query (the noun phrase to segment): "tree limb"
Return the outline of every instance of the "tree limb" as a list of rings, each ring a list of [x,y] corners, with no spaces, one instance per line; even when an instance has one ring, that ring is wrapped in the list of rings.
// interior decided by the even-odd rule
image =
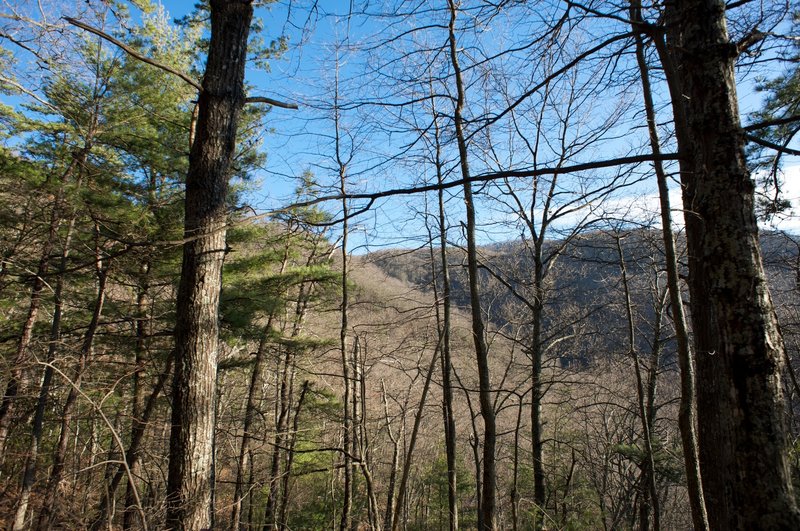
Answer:
[[[71,17],[63,17],[65,21],[77,27],[94,34],[115,45],[136,59],[174,75],[178,77],[202,93],[202,87],[199,82],[188,75],[173,68],[158,62],[143,55],[105,32]]]
[[[752,131],[774,126],[787,124],[800,121],[800,115],[793,115],[790,116],[768,120],[763,121],[748,125],[742,128],[745,131]]]
[[[760,145],[779,152],[785,154],[797,156],[800,156],[800,151],[776,144],[767,140],[761,138],[755,135],[750,134],[746,134],[745,136],[747,140]]]
[[[265,103],[270,105],[287,109],[298,109],[298,105],[293,103],[286,103],[266,97],[259,97],[248,97],[245,99],[245,103]]]
[[[91,26],[71,17],[62,17],[65,21],[77,27],[96,35],[105,40],[115,45],[134,58],[178,77],[194,88],[199,92],[203,91],[202,85],[198,81],[187,74],[176,69],[154,60],[142,54],[110,35],[95,27]],[[263,103],[287,109],[298,109],[298,105],[293,103],[287,103],[266,97],[247,97],[245,103]]]
[[[577,164],[571,166],[549,167],[521,170],[512,170],[492,172],[471,176],[467,179],[458,179],[439,184],[433,184],[413,187],[391,189],[368,193],[349,193],[345,195],[340,194],[321,196],[305,201],[293,203],[285,207],[271,211],[270,215],[280,212],[303,207],[311,206],[328,201],[355,200],[367,200],[371,203],[378,199],[400,195],[408,195],[428,192],[462,186],[466,181],[473,183],[478,182],[486,182],[502,178],[518,178],[565,174],[596,169],[655,161],[670,161],[679,159],[678,154],[669,153],[658,155],[638,155]]]

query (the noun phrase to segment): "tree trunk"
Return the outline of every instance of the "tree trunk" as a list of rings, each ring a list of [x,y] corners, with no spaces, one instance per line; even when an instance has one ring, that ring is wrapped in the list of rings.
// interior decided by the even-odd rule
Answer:
[[[488,347],[485,336],[485,327],[481,310],[479,291],[478,264],[475,235],[476,226],[474,201],[471,184],[467,149],[463,126],[462,114],[465,103],[465,90],[461,71],[458,60],[455,25],[457,11],[453,0],[448,0],[450,12],[449,31],[449,45],[450,59],[454,72],[457,94],[454,118],[461,170],[466,211],[467,264],[472,322],[472,332],[475,349],[479,380],[479,395],[480,411],[484,424],[482,486],[480,519],[478,525],[480,531],[493,531],[495,527],[496,471],[495,458],[496,436],[496,425],[488,358]]]
[[[399,528],[401,517],[400,512],[404,504],[408,488],[407,487],[413,463],[413,454],[416,444],[425,407],[427,396],[437,360],[439,359],[439,351],[440,345],[437,346],[425,373],[425,378],[411,433],[399,483],[397,499],[395,503],[395,513],[392,519],[392,530],[395,531]]]
[[[271,461],[268,496],[265,511],[264,531],[277,530],[279,526],[277,519],[277,509],[279,502],[281,479],[280,465],[282,460],[283,450],[286,446],[286,441],[291,403],[291,396],[294,373],[294,356],[291,347],[286,346],[283,357],[279,359],[278,365],[281,375],[281,381],[276,408],[278,413],[276,420],[274,440]]]
[[[176,344],[167,497],[166,528],[180,530],[198,530],[214,527],[211,508],[218,334],[218,311],[222,269],[226,248],[226,227],[228,184],[234,154],[239,113],[244,103],[244,78],[248,35],[253,13],[252,2],[237,0],[211,0],[211,34],[203,88],[199,96],[196,135],[190,154],[186,186],[183,261],[177,300],[175,339]]]
[[[441,337],[441,358],[443,415],[448,481],[448,505],[449,527],[450,531],[455,531],[459,528],[458,519],[458,503],[456,461],[456,429],[453,411],[453,391],[451,379],[452,372],[451,349],[450,335],[451,331],[451,301],[450,276],[447,253],[447,222],[445,213],[444,190],[440,188],[437,195],[438,203],[439,246],[441,265],[442,286],[441,291],[442,295],[441,314],[437,303],[437,319]],[[437,184],[442,185],[444,181],[444,175],[440,139],[440,131],[434,106],[435,159],[437,179]],[[432,256],[431,264],[436,263]]]
[[[673,0],[666,5],[668,43],[674,59],[679,94],[673,94],[673,106],[682,106],[687,120],[676,129],[679,146],[689,261],[689,282],[698,380],[697,399],[701,470],[710,525],[716,529],[799,529],[800,519],[790,482],[783,388],[780,380],[785,358],[784,347],[763,270],[754,208],[754,184],[747,169],[735,85],[734,66],[737,50],[727,36],[724,1],[718,0]]]
[[[343,387],[344,385],[342,431],[343,465],[344,483],[343,488],[342,511],[339,527],[340,531],[349,531],[352,517],[351,513],[354,483],[353,482],[354,468],[352,456],[352,442],[353,432],[351,414],[351,388],[350,363],[348,359],[348,314],[349,306],[348,261],[349,206],[346,198],[347,180],[347,162],[342,154],[340,123],[339,96],[339,61],[337,56],[335,75],[334,112],[335,142],[335,154],[339,177],[339,190],[343,196],[342,203],[342,229],[341,252],[342,265],[341,278],[341,302],[340,341]]]
[[[244,476],[250,465],[251,450],[250,445],[252,436],[253,422],[256,416],[259,402],[258,395],[261,388],[263,368],[267,342],[267,336],[271,328],[271,315],[262,333],[255,356],[248,392],[243,427],[243,434],[237,464],[237,472],[231,518],[231,531],[237,531],[242,527],[241,522],[242,506],[245,489]]]
[[[49,365],[44,367],[37,403],[32,422],[31,438],[24,468],[20,494],[18,500],[12,530],[16,531],[25,528],[28,507],[32,488],[35,481],[37,463],[43,427],[45,411],[49,400],[50,388],[53,377],[53,368]],[[48,349],[46,360],[48,364],[53,364],[61,338],[61,321],[63,313],[63,295],[65,283],[64,271],[66,267],[71,245],[71,241],[76,219],[74,213],[70,220],[59,263],[59,270],[54,292],[54,307],[51,325]]]
[[[68,441],[74,418],[74,409],[77,401],[82,378],[86,365],[94,350],[94,342],[99,326],[105,300],[107,283],[110,264],[103,266],[101,250],[98,243],[96,251],[97,294],[93,314],[82,344],[77,365],[74,371],[75,375],[62,410],[60,435],[53,457],[53,462],[43,506],[38,523],[38,529],[46,529],[52,526],[55,516],[53,509],[63,478],[63,473],[66,460]],[[60,299],[64,284],[59,280],[56,290],[57,305],[54,314],[48,358],[52,364],[60,337],[61,305]],[[34,433],[41,430],[42,419],[37,408],[38,422],[34,421]],[[46,404],[46,394],[44,384],[39,406],[43,409]],[[45,380],[52,378],[52,368],[47,366]],[[66,252],[62,257],[61,271],[66,268]]]
[[[382,395],[387,433],[393,447],[386,497],[386,503],[383,526],[383,531],[391,531],[393,526],[393,522],[395,495],[400,449],[399,439],[403,437],[405,422],[401,423],[401,429],[399,435],[395,436],[391,428],[391,420],[389,412],[387,392],[384,379],[381,380]],[[404,408],[403,414],[406,412]]]
[[[265,362],[267,341],[272,329],[274,313],[270,313],[263,331],[255,357],[248,391],[243,428],[243,434],[237,464],[237,473],[231,519],[231,527],[232,531],[238,531],[241,527],[241,511],[244,494],[244,479],[245,471],[250,465],[249,460],[251,452],[250,444],[252,437],[253,422],[256,416],[259,402],[259,392],[261,388],[263,368]],[[284,247],[284,254],[278,274],[284,274],[288,260],[289,246]],[[277,451],[277,444],[274,450]]]
[[[0,405],[0,464],[5,458],[5,448],[14,408],[25,365],[28,357],[28,347],[32,339],[33,329],[37,319],[42,299],[42,293],[46,285],[45,278],[50,268],[51,255],[58,236],[58,230],[62,222],[64,194],[62,187],[55,198],[48,228],[48,234],[43,246],[35,275],[32,280],[31,292],[28,310],[22,328],[11,367],[11,372],[5,384],[2,401]],[[64,183],[80,165],[79,159],[75,156],[60,179]],[[88,152],[85,148],[81,153]]]
[[[695,403],[696,388],[693,356],[691,349],[688,329],[681,292],[676,246],[672,226],[672,217],[667,176],[661,161],[655,160],[654,165],[658,188],[667,280],[678,354],[678,362],[680,370],[681,390],[678,420],[681,437],[688,492],[693,524],[696,531],[706,531],[709,527],[703,492],[698,451]],[[636,34],[636,54],[641,78],[646,119],[652,153],[656,157],[662,153],[658,134],[655,110],[642,35]],[[672,72],[670,56],[666,52],[662,35],[654,35],[653,40],[666,71]],[[632,22],[642,22],[641,7],[639,0],[631,0],[630,14]],[[676,129],[685,129],[685,120],[682,105],[675,114]],[[673,93],[673,98],[679,94]]]
[[[137,309],[135,355],[135,371],[133,375],[131,423],[133,428],[136,424],[146,422],[142,418],[142,409],[144,405],[144,392],[145,354],[148,344],[146,337],[151,333],[152,325],[152,316],[147,308],[149,297],[149,289],[151,264],[149,258],[140,266],[140,276],[137,297]],[[123,518],[123,530],[127,531],[135,528],[136,511],[133,506],[135,502],[134,497],[135,486],[129,483],[126,489],[125,500],[125,506]],[[139,475],[139,460],[135,458],[129,466],[131,476],[135,478]],[[156,187],[151,186],[151,191]]]
[[[532,329],[529,349],[532,361],[531,372],[531,439],[534,485],[534,502],[535,506],[534,529],[542,529],[544,525],[545,505],[545,480],[543,462],[543,439],[542,406],[543,392],[542,375],[543,363],[542,326],[544,310],[544,291],[543,283],[544,279],[542,257],[542,242],[540,238],[535,241],[534,270],[534,298],[532,306]],[[543,229],[540,234],[545,234]]]
[[[306,379],[302,385],[300,394],[295,411],[292,426],[292,431],[289,437],[287,450],[286,465],[285,472],[282,479],[282,490],[283,494],[278,513],[279,531],[287,531],[288,507],[290,498],[291,478],[291,474],[293,466],[295,453],[294,451],[296,444],[299,427],[299,420],[301,411],[311,383]]]
[[[619,234],[614,234],[622,284],[626,315],[628,338],[628,351],[634,366],[637,394],[637,403],[642,429],[644,445],[644,453],[640,467],[641,472],[640,491],[640,530],[645,531],[649,529],[650,510],[652,505],[653,513],[653,531],[659,531],[660,525],[652,439],[652,428],[654,424],[654,408],[650,406],[654,401],[656,385],[655,379],[657,374],[659,345],[663,303],[656,301],[654,324],[655,335],[653,345],[647,390],[642,376],[640,356],[636,344],[636,326],[625,257],[621,241],[623,237]]]
[[[368,504],[368,520],[370,529],[380,529],[380,517],[372,472],[370,447],[370,443],[367,428],[367,420],[366,370],[365,361],[367,353],[366,340],[357,336],[353,356],[354,373],[359,391],[357,404],[360,414],[355,416],[359,435],[356,447],[358,462],[364,478]]]
[[[140,418],[132,423],[131,428],[130,442],[125,452],[125,458],[128,470],[135,470],[140,460],[139,450],[143,441],[148,422],[155,409],[157,400],[165,386],[171,370],[173,361],[171,355],[164,369],[156,381],[150,394],[145,402]],[[122,480],[126,475],[126,468],[120,464],[106,488],[100,503],[97,517],[90,528],[94,531],[100,531],[107,523],[109,508],[113,507],[115,494]],[[133,499],[134,488],[129,485],[129,490]]]

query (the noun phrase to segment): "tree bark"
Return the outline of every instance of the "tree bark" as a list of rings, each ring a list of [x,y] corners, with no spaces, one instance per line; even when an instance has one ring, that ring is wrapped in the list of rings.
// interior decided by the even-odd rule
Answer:
[[[720,0],[672,0],[666,4],[667,38],[676,69],[678,94],[672,93],[673,105],[684,109],[685,125],[676,120],[689,256],[689,282],[698,379],[697,400],[701,468],[709,522],[713,529],[800,529],[800,517],[794,499],[787,459],[788,450],[781,374],[784,364],[784,346],[764,274],[754,211],[754,184],[747,169],[734,77],[735,45],[728,40],[724,3]]]
[[[477,247],[475,236],[476,222],[474,201],[470,177],[466,140],[464,135],[462,114],[465,103],[465,90],[461,70],[459,65],[455,32],[455,24],[457,11],[453,0],[448,0],[450,12],[449,31],[449,45],[450,59],[454,72],[457,94],[454,118],[461,170],[466,211],[467,264],[472,322],[472,332],[475,349],[479,380],[479,394],[480,412],[484,423],[482,483],[480,520],[478,524],[480,531],[493,531],[495,527],[496,487],[496,468],[495,459],[496,437],[496,423],[493,403],[488,355],[488,347],[485,336],[485,327],[481,310],[479,290]]]
[[[672,217],[667,176],[662,162],[657,160],[653,163],[658,188],[667,280],[673,324],[677,346],[681,393],[678,420],[681,437],[688,492],[693,524],[696,531],[706,531],[709,527],[702,486],[697,435],[695,402],[696,388],[694,363],[681,289],[675,240],[672,228]],[[640,73],[648,132],[652,152],[655,157],[662,155],[648,67],[646,62],[644,42],[641,34],[636,35],[636,55]],[[672,72],[671,59],[664,46],[663,35],[653,35],[654,42],[666,72]],[[631,21],[638,23],[643,22],[640,0],[632,0],[630,10]],[[676,128],[685,130],[685,121],[681,105],[675,115]]]
[[[238,118],[245,99],[244,80],[248,35],[253,13],[252,1],[243,0],[211,0],[211,34],[206,69],[199,98],[196,137],[191,148],[186,186],[183,261],[177,298],[175,370],[173,385],[173,403],[167,495],[166,528],[178,530],[199,530],[213,527],[213,515],[211,511],[218,333],[218,312],[222,270],[226,247],[226,228],[228,184],[235,148]]]

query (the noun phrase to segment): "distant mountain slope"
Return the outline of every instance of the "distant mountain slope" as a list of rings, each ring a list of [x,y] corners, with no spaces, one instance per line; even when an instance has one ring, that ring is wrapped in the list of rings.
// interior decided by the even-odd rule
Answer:
[[[598,231],[579,236],[568,242],[552,241],[545,244],[546,268],[546,328],[553,337],[559,335],[564,313],[586,316],[587,322],[581,325],[604,335],[602,350],[610,349],[625,329],[621,284],[619,253],[616,242],[619,237],[632,292],[633,304],[641,319],[651,319],[654,314],[654,295],[665,286],[661,232],[654,230],[635,230],[617,234]],[[483,310],[495,327],[513,329],[516,335],[524,334],[526,310],[519,297],[531,297],[533,261],[531,246],[525,241],[509,241],[480,248],[482,298]],[[766,232],[760,235],[765,265],[778,312],[791,331],[795,328],[795,301],[800,281],[800,238],[777,232]],[[428,248],[413,250],[388,250],[370,254],[365,259],[372,262],[393,279],[404,282],[424,291],[433,290],[433,277]],[[451,275],[451,290],[453,303],[466,310],[470,305],[463,250],[453,246],[448,252]],[[436,250],[436,270],[441,270]]]

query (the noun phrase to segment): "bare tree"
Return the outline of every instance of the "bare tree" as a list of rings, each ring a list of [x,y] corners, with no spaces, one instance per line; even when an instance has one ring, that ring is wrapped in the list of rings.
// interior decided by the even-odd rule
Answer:
[[[448,0],[450,12],[448,44],[450,62],[453,69],[457,95],[455,101],[454,122],[455,134],[458,146],[461,174],[464,181],[463,188],[466,213],[467,263],[472,321],[472,331],[479,378],[479,390],[480,411],[484,424],[482,446],[483,444],[481,506],[479,528],[483,531],[494,531],[496,524],[495,520],[496,500],[496,423],[492,397],[492,385],[488,357],[489,353],[485,335],[485,326],[481,309],[477,249],[475,233],[476,227],[476,218],[473,192],[470,177],[469,158],[463,121],[463,115],[466,96],[463,78],[459,63],[455,27],[458,10],[453,0]]]
[[[656,160],[653,164],[657,181],[660,206],[662,233],[665,256],[665,263],[672,316],[675,330],[681,376],[681,401],[679,417],[689,498],[695,529],[700,530],[708,529],[708,521],[703,493],[698,452],[695,400],[695,370],[688,329],[681,292],[675,239],[672,229],[672,217],[667,176],[662,162]],[[655,107],[652,92],[643,36],[637,32],[636,37],[636,56],[640,74],[648,133],[651,149],[655,155],[661,154],[661,145],[658,133]],[[631,2],[629,13],[633,26],[644,21],[640,2],[635,0]],[[657,35],[654,39],[663,43],[663,36]]]

